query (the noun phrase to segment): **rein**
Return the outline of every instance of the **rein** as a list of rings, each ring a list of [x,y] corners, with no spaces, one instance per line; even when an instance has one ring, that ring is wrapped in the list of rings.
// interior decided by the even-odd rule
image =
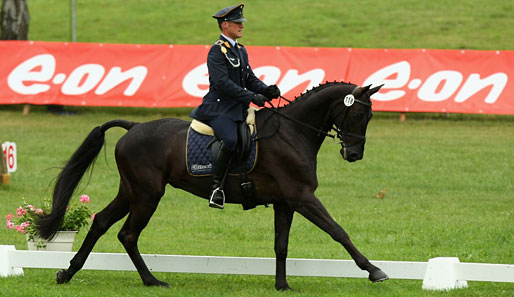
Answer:
[[[279,112],[277,107],[275,107],[272,103],[268,101],[268,103],[273,107],[267,108],[275,114],[277,114],[300,125],[305,127],[318,133],[318,135],[323,135],[331,138],[337,143],[341,144],[343,148],[352,147],[366,141],[366,136],[356,134],[342,131],[340,128],[335,125],[331,127],[329,131],[325,131],[305,123],[290,116],[286,114]],[[344,143],[343,138],[344,136],[348,136],[360,139],[360,141],[354,144],[348,146]],[[358,87],[357,85],[351,93],[352,97],[352,104],[355,102],[368,106],[372,106],[372,103],[368,103],[354,98],[353,96]],[[342,122],[343,124],[350,106],[345,104],[344,114]],[[282,96],[278,98],[283,99],[289,103],[294,102]],[[265,137],[260,137],[256,140],[264,139]],[[333,131],[337,134],[331,134],[330,131]],[[337,118],[339,113],[334,117]],[[266,137],[267,138],[273,136],[273,135]],[[336,141],[339,140],[339,142]]]
[[[328,132],[322,130],[311,125],[305,123],[294,118],[289,116],[289,115],[279,112],[278,109],[273,106],[274,107],[269,109],[276,114],[277,114],[300,125],[310,129],[316,132],[318,132],[318,134],[322,134],[326,137],[330,137],[335,140],[335,138],[339,136],[337,135],[331,134]],[[330,131],[335,130],[332,126],[332,128]],[[283,98],[282,95],[281,98]]]

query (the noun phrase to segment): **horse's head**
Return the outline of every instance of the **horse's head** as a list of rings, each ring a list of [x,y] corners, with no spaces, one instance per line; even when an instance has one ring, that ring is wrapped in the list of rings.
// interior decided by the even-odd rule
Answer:
[[[336,128],[337,136],[341,143],[342,148],[340,152],[343,158],[350,162],[354,162],[363,158],[367,126],[372,116],[372,103],[369,97],[378,91],[383,85],[373,88],[369,85],[364,87],[355,87],[351,93],[347,94],[342,98],[334,102],[335,106],[331,110]]]

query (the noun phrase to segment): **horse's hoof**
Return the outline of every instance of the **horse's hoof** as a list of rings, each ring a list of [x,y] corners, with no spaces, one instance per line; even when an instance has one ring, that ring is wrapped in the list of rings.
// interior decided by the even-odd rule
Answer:
[[[390,278],[381,270],[379,269],[369,274],[369,275],[368,279],[374,283],[384,281]]]
[[[150,282],[145,282],[144,285],[147,286],[155,286],[169,288],[171,287],[168,283],[155,279]]]
[[[56,275],[56,280],[58,284],[62,284],[67,283],[71,280],[67,277],[66,276],[66,271],[67,270],[63,269],[59,271],[58,271]]]
[[[283,285],[278,286],[278,285],[275,286],[277,291],[295,291],[287,284]]]
[[[167,282],[158,281],[158,286],[166,288],[170,288],[171,287],[170,284],[166,283]]]

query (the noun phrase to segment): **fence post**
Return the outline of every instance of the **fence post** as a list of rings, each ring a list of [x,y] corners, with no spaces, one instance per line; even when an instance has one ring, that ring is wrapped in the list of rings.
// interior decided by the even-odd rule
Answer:
[[[10,174],[8,173],[6,160],[2,149],[1,148],[2,146],[0,145],[0,185],[4,184],[6,185],[10,183]]]
[[[456,273],[455,264],[460,263],[459,259],[456,257],[437,257],[429,260],[424,278],[422,288],[425,290],[447,290],[459,288],[464,288],[468,286],[467,281],[457,280]]]
[[[23,269],[21,268],[13,268],[10,263],[10,259],[8,253],[11,251],[16,251],[15,246],[11,245],[7,246],[8,245],[0,245],[0,277],[6,277],[16,275],[23,275]]]

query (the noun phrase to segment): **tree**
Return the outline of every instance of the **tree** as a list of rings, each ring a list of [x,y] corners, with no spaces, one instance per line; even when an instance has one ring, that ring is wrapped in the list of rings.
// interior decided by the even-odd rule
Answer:
[[[26,0],[2,0],[1,19],[1,31],[0,40],[28,40],[28,33],[30,17]]]

